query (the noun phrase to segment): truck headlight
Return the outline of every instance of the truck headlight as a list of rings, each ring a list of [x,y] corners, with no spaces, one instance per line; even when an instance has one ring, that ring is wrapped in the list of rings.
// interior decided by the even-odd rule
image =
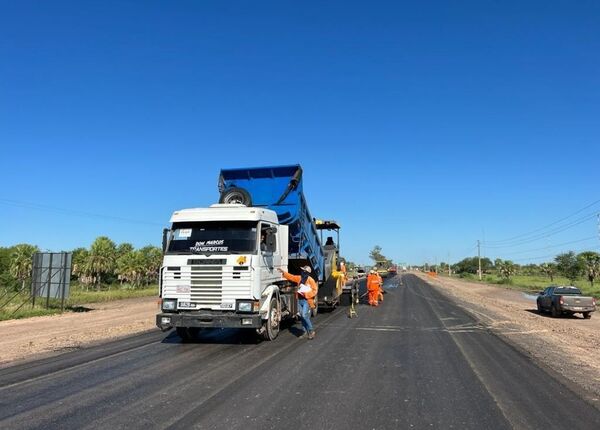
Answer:
[[[237,304],[237,311],[240,312],[252,312],[253,310],[253,302],[251,301],[238,301]]]
[[[177,300],[175,299],[163,299],[162,304],[162,310],[165,311],[175,311],[176,307]]]

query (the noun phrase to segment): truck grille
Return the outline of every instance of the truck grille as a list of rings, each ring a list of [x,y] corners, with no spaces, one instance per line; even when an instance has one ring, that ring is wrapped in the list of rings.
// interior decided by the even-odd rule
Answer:
[[[221,309],[223,303],[232,304],[239,298],[251,298],[252,274],[248,266],[234,266],[222,265],[214,263],[209,265],[203,264],[183,266],[165,266],[162,279],[163,297],[175,298],[183,302],[191,302],[195,305],[193,309]],[[233,309],[231,306],[226,309]]]
[[[201,306],[205,306],[209,307],[221,304],[222,299],[223,267],[221,266],[191,266],[191,277],[190,281],[191,287],[191,301]]]

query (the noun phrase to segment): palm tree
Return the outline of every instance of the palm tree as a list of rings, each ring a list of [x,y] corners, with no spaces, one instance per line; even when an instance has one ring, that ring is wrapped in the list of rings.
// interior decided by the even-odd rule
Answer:
[[[144,275],[145,269],[144,258],[140,251],[130,251],[120,257],[117,261],[117,272],[121,281],[129,282],[134,288],[138,286]]]
[[[100,288],[100,284],[104,275],[113,273],[116,261],[116,247],[114,242],[107,237],[101,236],[96,239],[91,245],[89,254],[86,260],[86,264],[90,273],[92,274],[94,284],[99,291]]]
[[[506,260],[496,259],[495,264],[498,271],[502,278],[508,281],[516,272],[516,267],[514,263],[510,260]]]
[[[553,282],[553,277],[556,270],[556,265],[553,263],[544,263],[540,265],[540,266],[542,273],[543,273],[549,277],[551,282]]]
[[[149,245],[139,250],[142,256],[144,261],[144,275],[146,282],[146,286],[150,282],[155,282],[157,279],[159,270],[162,264],[162,252],[160,248],[153,246]]]
[[[120,257],[130,252],[134,251],[134,246],[130,243],[125,242],[120,244],[119,244],[116,250],[117,256],[118,257]]]
[[[26,280],[30,278],[32,269],[32,265],[33,255],[40,250],[35,246],[27,244],[20,244],[15,246],[10,258],[10,272],[13,277],[22,282],[21,290],[25,289]]]
[[[579,254],[577,257],[581,264],[592,287],[595,279],[600,275],[600,254],[592,251],[587,251]]]
[[[72,274],[78,279],[79,283],[86,286],[86,291],[89,291],[89,286],[93,281],[93,275],[89,262],[89,257],[90,253],[87,249],[83,248],[78,248],[73,250],[72,257]]]

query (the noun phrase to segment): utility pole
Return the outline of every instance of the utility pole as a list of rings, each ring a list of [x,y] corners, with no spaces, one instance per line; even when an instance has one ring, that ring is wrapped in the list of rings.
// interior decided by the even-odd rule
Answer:
[[[480,244],[480,240],[477,240],[478,256],[478,271],[479,279],[481,282],[482,278],[482,272],[481,261]]]

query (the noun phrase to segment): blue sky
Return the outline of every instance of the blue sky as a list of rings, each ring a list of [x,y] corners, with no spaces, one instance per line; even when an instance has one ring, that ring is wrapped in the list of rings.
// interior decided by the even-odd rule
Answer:
[[[543,227],[600,199],[600,55],[600,3],[592,1],[572,2],[351,2],[241,1],[225,2],[93,1],[58,1],[4,3],[0,21],[0,247],[27,241],[53,251],[89,245],[98,234],[139,245],[160,243],[161,229],[174,209],[209,205],[218,199],[216,184],[219,168],[301,163],[305,170],[305,194],[314,216],[339,219],[343,226],[343,251],[352,261],[367,262],[368,251],[377,243],[394,260],[415,263],[456,260],[473,253],[476,239],[490,242],[484,253],[523,262],[567,249],[599,248],[597,220],[592,217],[564,231],[526,243],[499,241]],[[600,211],[599,203],[578,216]],[[575,244],[559,244],[589,238]]]

